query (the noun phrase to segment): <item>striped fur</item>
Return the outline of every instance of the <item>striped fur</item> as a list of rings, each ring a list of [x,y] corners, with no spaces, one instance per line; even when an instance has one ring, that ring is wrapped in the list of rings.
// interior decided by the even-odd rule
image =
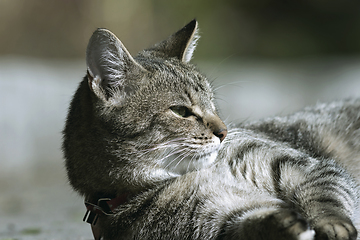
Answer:
[[[113,197],[126,193],[131,196],[127,202],[117,208],[114,215],[100,216],[99,222],[104,240],[129,239],[209,239],[284,240],[357,239],[357,232],[360,228],[359,211],[360,151],[360,99],[352,99],[317,105],[288,116],[270,118],[259,121],[242,123],[227,129],[228,134],[223,142],[218,132],[226,133],[225,126],[217,115],[210,85],[204,76],[188,62],[191,58],[197,38],[197,22],[193,21],[164,41],[132,58],[122,44],[107,30],[97,30],[89,44],[87,55],[88,74],[80,85],[71,104],[64,132],[63,146],[69,180],[74,189],[89,200],[101,197]]]

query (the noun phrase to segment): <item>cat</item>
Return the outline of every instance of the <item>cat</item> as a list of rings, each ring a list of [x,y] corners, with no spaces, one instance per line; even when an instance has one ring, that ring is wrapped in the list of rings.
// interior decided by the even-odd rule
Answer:
[[[107,29],[97,29],[90,38],[86,53],[87,72],[72,99],[63,133],[63,149],[69,181],[73,188],[84,197],[88,212],[84,219],[92,225],[95,239],[243,239],[251,240],[270,239],[285,240],[356,239],[359,226],[360,134],[360,99],[350,99],[323,104],[318,104],[291,115],[235,124],[227,127],[220,118],[214,100],[214,94],[206,77],[190,62],[199,38],[197,21],[193,20],[184,27],[166,39],[132,57],[117,37]]]

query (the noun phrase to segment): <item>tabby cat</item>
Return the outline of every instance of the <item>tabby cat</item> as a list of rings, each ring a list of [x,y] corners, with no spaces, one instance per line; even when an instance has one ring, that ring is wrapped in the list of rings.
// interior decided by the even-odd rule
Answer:
[[[360,99],[351,99],[324,104],[319,104],[289,116],[264,119],[227,128],[219,117],[214,102],[214,94],[207,79],[190,63],[198,38],[198,23],[194,20],[165,40],[139,53],[136,57],[132,57],[116,36],[106,29],[99,29],[94,32],[89,42],[86,53],[87,73],[73,97],[65,126],[63,146],[69,180],[73,188],[85,198],[88,213],[85,219],[92,224],[95,238],[108,240],[123,239],[229,239],[257,240],[261,239],[282,240],[356,239],[359,226],[360,132]]]

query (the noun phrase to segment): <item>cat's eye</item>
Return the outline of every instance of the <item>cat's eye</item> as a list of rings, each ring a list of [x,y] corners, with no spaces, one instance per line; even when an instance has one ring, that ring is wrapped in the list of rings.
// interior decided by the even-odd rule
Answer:
[[[169,108],[177,115],[181,117],[184,117],[185,118],[190,116],[194,114],[186,107],[184,106],[174,106]]]

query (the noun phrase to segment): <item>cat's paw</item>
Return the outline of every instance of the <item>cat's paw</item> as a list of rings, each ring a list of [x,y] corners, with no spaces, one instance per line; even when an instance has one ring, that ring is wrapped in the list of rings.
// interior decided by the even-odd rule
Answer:
[[[318,221],[315,227],[316,235],[316,240],[356,240],[357,238],[357,231],[350,220],[339,219],[334,217],[329,217],[322,220]]]
[[[227,230],[223,239],[236,239],[259,240],[311,240],[315,239],[315,231],[310,229],[307,221],[294,211],[287,209],[267,210],[269,209],[258,209],[246,213],[239,219],[241,223],[237,225],[237,220],[233,218],[233,223]]]
[[[271,231],[273,236],[274,237],[270,239],[286,239],[307,240],[313,240],[315,235],[315,231],[310,229],[307,221],[302,218],[299,214],[291,210],[283,209],[276,212],[264,219],[264,224],[272,227]]]

